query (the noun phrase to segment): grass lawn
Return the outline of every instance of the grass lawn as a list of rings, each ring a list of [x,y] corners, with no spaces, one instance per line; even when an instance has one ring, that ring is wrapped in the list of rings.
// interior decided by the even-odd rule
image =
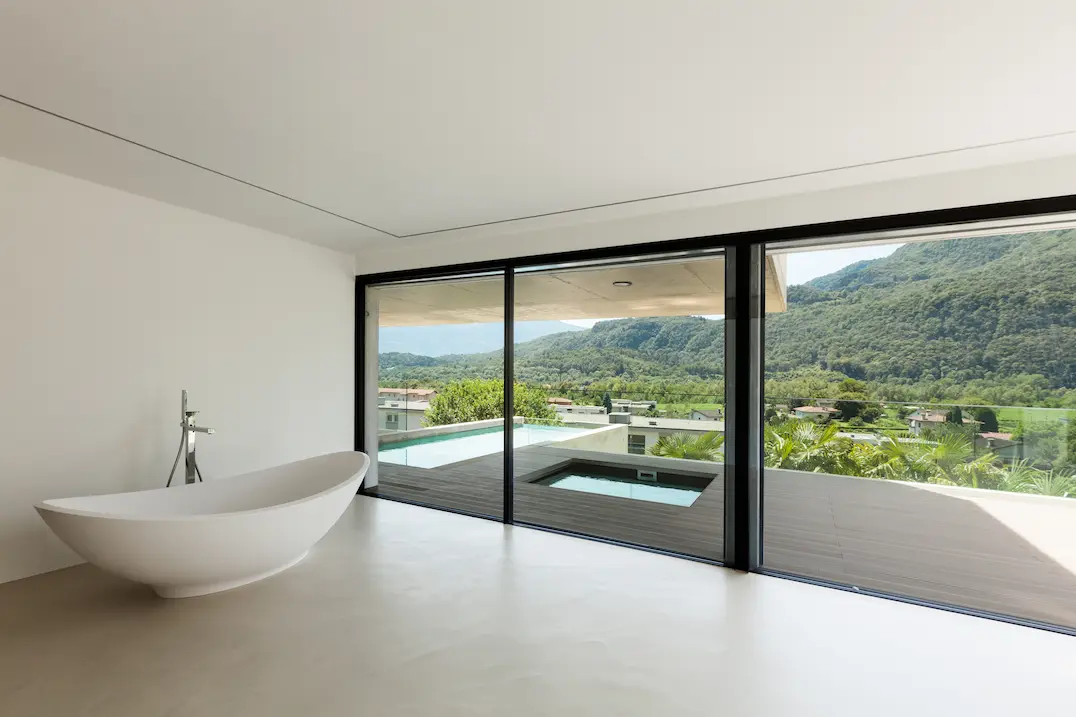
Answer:
[[[658,411],[665,411],[666,417],[681,417],[688,418],[692,410],[721,410],[724,414],[724,404],[720,403],[706,403],[702,402],[696,403],[658,403]]]

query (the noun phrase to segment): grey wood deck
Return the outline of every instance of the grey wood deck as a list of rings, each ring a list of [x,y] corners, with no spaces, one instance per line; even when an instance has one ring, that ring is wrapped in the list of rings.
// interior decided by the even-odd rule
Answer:
[[[882,591],[1076,627],[1076,576],[975,502],[910,484],[817,474],[772,470],[765,472],[763,561],[766,567]],[[574,459],[598,460],[637,468],[670,464],[669,459],[597,453],[544,446],[529,446],[515,451],[515,520],[719,560],[722,556],[723,486],[719,468],[713,472],[716,478],[690,507],[681,507],[552,488],[529,481]],[[500,518],[502,509],[502,458],[500,453],[429,470],[384,463],[379,464],[379,485],[372,493]],[[1068,540],[1070,546],[1076,546],[1076,504],[1073,500]],[[697,473],[700,465],[713,471],[712,465],[689,461],[671,461]]]

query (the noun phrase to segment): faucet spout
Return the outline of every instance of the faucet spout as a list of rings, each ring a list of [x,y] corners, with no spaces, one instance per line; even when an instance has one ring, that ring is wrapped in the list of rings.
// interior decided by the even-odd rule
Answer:
[[[166,487],[170,486],[181,456],[184,456],[185,470],[185,484],[192,484],[203,480],[196,459],[196,437],[198,433],[210,435],[215,433],[214,429],[196,425],[196,417],[198,412],[188,410],[188,393],[184,389],[181,394],[181,423],[182,431],[180,447],[167,482]]]

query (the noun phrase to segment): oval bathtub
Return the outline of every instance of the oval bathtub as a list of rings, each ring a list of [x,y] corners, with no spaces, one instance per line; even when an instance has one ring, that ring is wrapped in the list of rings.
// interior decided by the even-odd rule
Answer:
[[[230,478],[142,491],[45,501],[34,507],[56,535],[79,555],[104,570],[150,586],[164,598],[192,597],[225,590],[266,578],[298,563],[339,519],[355,495],[371,461],[366,454],[343,451]]]

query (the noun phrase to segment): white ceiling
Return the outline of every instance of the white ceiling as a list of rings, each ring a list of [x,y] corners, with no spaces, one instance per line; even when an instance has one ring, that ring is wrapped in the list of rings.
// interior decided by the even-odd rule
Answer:
[[[0,101],[0,154],[337,248],[356,250],[386,242],[434,240],[433,232],[800,175],[932,154],[1076,132],[1076,97],[1068,90],[1076,60],[1076,4],[1067,1],[893,0],[708,0],[456,0],[185,0],[6,0],[0,7],[0,94],[18,102]]]

